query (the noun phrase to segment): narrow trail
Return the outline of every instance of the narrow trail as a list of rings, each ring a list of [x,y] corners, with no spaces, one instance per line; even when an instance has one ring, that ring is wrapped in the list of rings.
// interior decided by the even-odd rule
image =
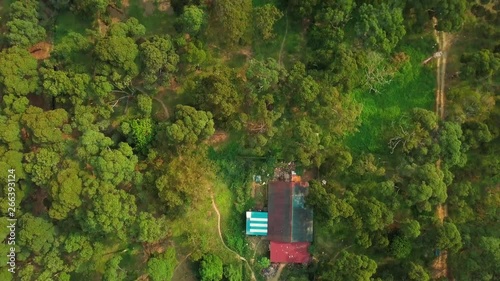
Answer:
[[[212,206],[215,211],[216,212],[218,221],[217,226],[219,237],[222,243],[227,250],[235,254],[239,260],[241,260],[245,262],[247,266],[250,270],[252,275],[251,278],[254,281],[256,281],[255,274],[247,260],[236,252],[227,246],[223,239],[221,229],[221,216],[214,199],[213,194],[211,194],[211,196]]]
[[[286,27],[285,25],[285,33],[283,39],[281,43],[280,49],[278,57],[278,64],[281,65],[282,65],[282,54],[288,31],[288,22],[287,11],[285,14]]]
[[[154,100],[160,103],[163,108],[164,112],[165,115],[167,119],[170,118],[169,110],[168,109],[162,100],[156,97],[153,97]]]

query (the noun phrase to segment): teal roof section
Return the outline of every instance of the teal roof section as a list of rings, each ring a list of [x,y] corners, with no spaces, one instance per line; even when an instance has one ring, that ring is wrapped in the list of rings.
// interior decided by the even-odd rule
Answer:
[[[268,228],[268,213],[266,212],[252,212],[248,211],[247,213],[246,211],[246,235],[261,236],[267,236]]]

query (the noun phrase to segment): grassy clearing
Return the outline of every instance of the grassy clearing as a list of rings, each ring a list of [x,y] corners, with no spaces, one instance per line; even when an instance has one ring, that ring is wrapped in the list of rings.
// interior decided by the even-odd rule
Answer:
[[[88,24],[88,20],[83,18],[78,15],[76,15],[69,11],[66,11],[58,14],[55,23],[55,27],[54,44],[58,44],[62,42],[61,41],[68,33],[73,32],[84,34],[86,29],[90,29],[92,27]]]
[[[155,6],[154,11],[150,14],[146,13],[144,5],[146,4],[141,0],[130,0],[130,5],[128,8],[128,16],[137,18],[141,24],[146,27],[146,35],[152,35],[173,34],[175,31],[173,24],[174,24],[175,17],[174,15],[170,15],[166,12],[159,11]]]
[[[434,101],[435,76],[431,67],[421,65],[422,61],[433,52],[432,48],[405,47],[402,51],[406,53],[410,58],[410,62],[403,67],[390,84],[382,89],[380,94],[375,94],[359,90],[354,93],[357,100],[363,104],[363,110],[361,116],[362,123],[358,132],[348,138],[347,144],[355,151],[366,151],[383,154],[387,152],[387,142],[391,135],[391,130],[400,119],[413,108],[417,107],[432,110]],[[405,42],[404,46],[411,46],[413,45]]]
[[[282,58],[282,60],[285,66],[289,66],[294,61],[298,59],[297,57],[304,53],[303,51],[305,47],[305,41],[302,35],[302,26],[289,18],[287,22],[286,16],[283,16],[276,24],[274,30],[275,37],[268,41],[258,40],[255,38],[253,42],[253,50],[255,58],[260,59],[273,58],[277,60],[279,59],[279,53],[281,49],[281,45],[284,39]]]

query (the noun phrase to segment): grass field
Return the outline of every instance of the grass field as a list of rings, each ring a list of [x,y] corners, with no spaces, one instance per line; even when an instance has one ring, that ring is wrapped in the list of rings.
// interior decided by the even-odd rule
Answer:
[[[433,52],[431,48],[427,51],[420,49],[408,47],[402,50],[410,57],[410,62],[401,69],[399,73],[395,76],[390,84],[381,89],[379,94],[358,90],[354,92],[356,100],[362,103],[363,107],[361,115],[362,123],[358,132],[348,138],[347,143],[353,151],[365,151],[383,154],[387,152],[387,143],[391,136],[390,133],[392,127],[407,113],[413,108],[417,107],[432,110],[434,102],[434,89],[436,81],[434,72],[431,65],[424,66],[420,63]]]

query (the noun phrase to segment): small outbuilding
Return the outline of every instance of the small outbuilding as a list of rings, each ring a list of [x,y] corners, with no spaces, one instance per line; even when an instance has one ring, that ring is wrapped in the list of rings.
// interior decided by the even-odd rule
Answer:
[[[246,213],[246,235],[261,236],[266,236],[268,233],[268,213],[266,212],[255,212],[249,211],[247,212]]]

